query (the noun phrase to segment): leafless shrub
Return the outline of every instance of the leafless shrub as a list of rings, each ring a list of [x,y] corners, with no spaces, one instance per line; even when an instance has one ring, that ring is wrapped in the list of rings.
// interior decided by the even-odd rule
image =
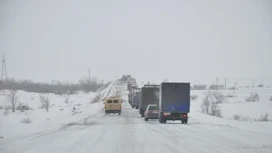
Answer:
[[[32,108],[28,105],[23,103],[19,103],[16,107],[16,110],[18,110],[22,112],[24,112],[26,110],[32,110]]]
[[[212,102],[211,109],[211,115],[213,116],[222,117],[222,112],[220,108],[219,107],[217,102]]]
[[[48,112],[49,112],[49,108],[50,104],[49,95],[47,94],[41,94],[40,97],[40,101],[42,105],[41,107],[43,108]]]
[[[201,107],[203,113],[209,114],[210,106],[210,99],[211,95],[210,92],[204,97]]]
[[[245,99],[247,102],[255,102],[260,100],[259,95],[258,93],[251,93],[250,96]]]
[[[265,122],[269,121],[269,117],[268,113],[266,113],[263,115],[262,113],[259,119],[259,121]]]
[[[240,120],[240,115],[236,114],[234,114],[233,117],[234,120]]]
[[[191,101],[193,101],[197,99],[199,97],[196,95],[191,95],[190,97]]]
[[[19,96],[17,90],[11,89],[7,95],[7,100],[11,103],[12,111],[15,112],[15,110],[17,103],[19,100]]]
[[[218,95],[211,92],[208,92],[206,96],[204,98],[201,106],[202,112],[213,116],[222,117],[221,109],[220,109],[218,105],[219,101],[222,102],[219,96],[217,98],[216,96]]]
[[[68,104],[69,102],[69,97],[66,97],[65,99],[65,103]]]
[[[240,121],[255,121],[253,119],[247,116],[244,116],[240,118]]]
[[[0,90],[9,89],[13,89],[22,90],[30,92],[41,93],[47,93],[64,94],[68,93],[69,94],[73,94],[77,92],[78,91],[83,91],[81,90],[88,92],[92,91],[96,91],[102,87],[105,86],[104,82],[98,79],[94,78],[88,79],[90,78],[85,78],[80,80],[79,81],[79,82],[75,84],[70,84],[64,83],[57,81],[55,81],[51,83],[43,83],[35,82],[28,80],[20,80],[20,81],[13,79],[8,79],[4,81],[0,81]]]
[[[215,103],[219,104],[220,103],[226,102],[225,96],[221,93],[217,92],[214,92],[212,93],[215,100]]]
[[[21,120],[21,123],[28,123],[26,124],[32,123],[32,120],[28,117],[24,118]]]
[[[235,96],[236,95],[229,94],[224,97],[226,98],[234,98]]]
[[[247,116],[242,116],[237,114],[233,115],[233,119],[235,120],[242,121],[248,121],[263,122],[268,122],[269,120],[269,114],[267,113],[263,114],[265,115],[261,114],[259,118],[255,119],[257,118],[254,119]]]

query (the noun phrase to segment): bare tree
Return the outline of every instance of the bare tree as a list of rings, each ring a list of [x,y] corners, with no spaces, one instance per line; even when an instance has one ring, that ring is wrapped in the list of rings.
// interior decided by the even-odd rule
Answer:
[[[211,115],[213,116],[222,117],[221,109],[219,107],[217,102],[215,101],[213,101],[211,105]]]
[[[213,116],[222,117],[222,115],[220,107],[218,105],[219,103],[223,103],[222,102],[220,97],[222,96],[219,96],[213,92],[208,92],[206,96],[204,98],[201,106],[202,112]]]
[[[251,93],[249,97],[246,98],[246,101],[249,102],[255,102],[260,100],[259,95],[260,94],[254,92],[252,93]]]
[[[210,104],[210,98],[211,94],[209,91],[208,93],[204,98],[201,106],[203,114],[204,113],[209,114]]]
[[[12,111],[15,112],[16,107],[17,103],[19,100],[19,96],[17,90],[13,89],[12,89],[10,90],[9,91],[9,92],[7,96],[8,101],[10,102],[12,107]]]
[[[49,112],[49,108],[50,104],[49,95],[47,94],[41,94],[40,97],[40,101],[42,105],[42,108],[46,109],[47,112]]]

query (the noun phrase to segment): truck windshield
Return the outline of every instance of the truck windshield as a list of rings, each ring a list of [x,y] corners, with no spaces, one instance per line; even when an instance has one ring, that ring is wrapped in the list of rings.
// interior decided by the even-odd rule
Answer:
[[[108,103],[112,103],[112,100],[108,100]]]

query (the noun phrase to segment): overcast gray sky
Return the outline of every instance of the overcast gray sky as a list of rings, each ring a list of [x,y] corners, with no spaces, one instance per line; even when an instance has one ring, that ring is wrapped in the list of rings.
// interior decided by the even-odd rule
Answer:
[[[0,53],[5,52],[7,61],[8,75],[17,79],[30,79],[36,81],[43,81],[58,80],[75,82],[84,76],[88,76],[88,69],[92,69],[92,74],[107,80],[113,80],[115,75],[119,77],[123,74],[130,74],[140,81],[162,82],[163,78],[167,78],[171,81],[198,81],[217,77],[266,78],[272,77],[272,0],[161,0],[96,0],[0,0]]]

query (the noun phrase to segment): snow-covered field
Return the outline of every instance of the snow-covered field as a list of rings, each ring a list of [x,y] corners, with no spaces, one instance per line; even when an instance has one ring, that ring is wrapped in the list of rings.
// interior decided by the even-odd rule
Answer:
[[[11,104],[7,101],[7,95],[9,91],[1,91],[0,98],[0,106],[4,107],[0,111],[0,136],[5,138],[19,136],[43,131],[53,129],[60,128],[68,124],[73,124],[73,122],[78,122],[84,124],[84,121],[89,117],[100,112],[102,108],[101,98],[98,102],[92,103],[92,101],[99,95],[107,95],[110,91],[114,82],[106,88],[95,93],[89,92],[91,93],[79,92],[78,94],[70,95],[61,95],[49,94],[50,104],[49,112],[41,108],[40,94],[36,93],[30,93],[22,91],[18,91],[19,99],[18,103],[22,103],[26,104],[34,110],[29,110],[22,112],[18,110],[14,113],[10,110],[7,111],[3,109]],[[22,123],[22,120],[27,118],[31,119],[31,123]],[[68,99],[68,104],[66,100],[66,99]],[[75,111],[73,110],[75,107]]]
[[[4,137],[0,141],[0,152],[11,153],[36,153],[34,152],[79,153],[89,152],[96,153],[101,153],[105,152],[110,153],[148,153],[152,152],[161,153],[173,153],[188,152],[193,153],[204,152],[208,153],[229,152],[238,153],[242,152],[247,153],[263,152],[268,153],[272,152],[272,122],[237,121],[232,119],[233,114],[238,114],[247,116],[251,118],[258,118],[261,113],[268,113],[272,115],[271,109],[272,102],[267,100],[270,97],[271,89],[239,89],[236,93],[234,98],[228,98],[227,102],[219,105],[224,113],[222,118],[207,115],[202,113],[200,107],[203,98],[207,91],[191,91],[191,94],[198,96],[197,100],[191,102],[191,110],[189,123],[184,125],[177,121],[168,121],[167,124],[161,124],[156,120],[150,120],[146,123],[140,116],[137,110],[131,108],[127,101],[127,97],[126,84],[117,81],[101,91],[96,93],[81,93],[69,97],[71,104],[65,104],[65,96],[56,96],[52,95],[51,100],[53,105],[48,113],[44,110],[39,108],[39,96],[34,94],[21,92],[20,93],[25,96],[25,102],[35,109],[25,113],[11,113],[5,116],[3,110],[1,110],[1,131],[0,135]],[[95,103],[89,103],[98,96],[96,95],[112,96],[117,94],[123,98],[122,114],[120,116],[116,115],[105,115],[103,111],[103,104],[101,100]],[[260,101],[252,103],[245,102],[245,98],[252,92],[259,92]],[[28,124],[19,122],[26,116],[32,118],[32,123]],[[232,91],[220,91],[225,95],[232,94]],[[74,114],[72,111],[74,104],[78,113]],[[5,96],[1,94],[1,103],[2,105]]]
[[[232,96],[234,97],[225,98],[225,101],[221,104],[219,104],[220,109],[221,107],[223,118],[229,119],[233,119],[233,115],[238,115],[245,118],[247,117],[249,121],[253,121],[260,118],[261,115],[264,114],[263,115],[267,113],[270,115],[269,118],[271,121],[272,119],[272,101],[270,101],[270,97],[272,96],[272,88],[250,88],[252,89],[246,88],[242,88],[240,89],[235,91],[235,92],[231,90],[219,90],[218,92],[226,97],[228,96]],[[198,98],[194,101],[191,102],[194,103],[198,103],[198,104],[202,103],[204,97],[207,93],[209,91],[205,90],[192,90],[190,95],[196,95]],[[245,99],[249,97],[251,93],[258,93],[260,100],[255,102],[247,102]],[[213,91],[211,92],[215,92],[217,91]]]
[[[272,94],[272,88],[242,88],[235,91],[235,93],[231,90],[218,90],[219,93],[225,96],[230,95],[235,96],[231,98],[226,98],[224,103],[218,105],[222,112],[222,118],[207,115],[202,113],[201,109],[201,105],[204,98],[208,91],[206,90],[192,90],[190,95],[195,95],[199,98],[191,102],[191,111],[190,115],[194,118],[202,120],[200,121],[214,124],[231,126],[233,127],[256,132],[268,133],[272,134],[272,101],[269,100]],[[260,100],[255,102],[247,102],[245,99],[250,96],[250,93],[259,93]],[[267,118],[271,121],[267,122],[253,121],[260,119],[260,116],[265,114],[268,113],[269,117]],[[233,115],[240,115],[241,121],[234,120]]]

